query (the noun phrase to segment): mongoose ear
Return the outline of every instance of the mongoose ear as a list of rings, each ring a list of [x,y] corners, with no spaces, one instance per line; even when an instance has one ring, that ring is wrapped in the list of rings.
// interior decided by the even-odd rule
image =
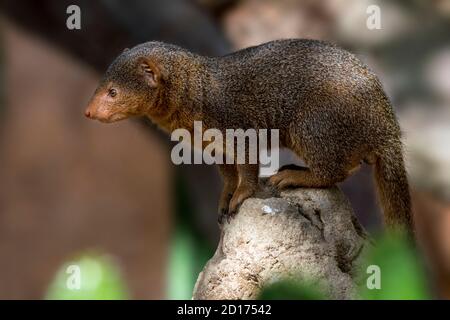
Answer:
[[[158,87],[161,83],[163,79],[163,76],[160,69],[158,68],[156,64],[149,60],[144,58],[139,61],[139,68],[140,68],[145,80],[148,84],[150,87],[154,88]]]

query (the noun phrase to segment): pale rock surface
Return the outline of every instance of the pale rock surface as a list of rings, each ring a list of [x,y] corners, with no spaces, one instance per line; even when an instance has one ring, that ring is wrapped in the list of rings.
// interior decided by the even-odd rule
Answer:
[[[356,299],[354,274],[358,267],[358,259],[363,251],[369,245],[364,232],[354,216],[349,202],[338,188],[330,189],[298,189],[282,192],[280,196],[266,199],[252,198],[245,201],[237,215],[223,226],[221,238],[216,252],[199,275],[193,294],[193,299],[255,299],[263,286],[279,279],[290,278],[312,281],[325,290],[329,297],[337,299]]]

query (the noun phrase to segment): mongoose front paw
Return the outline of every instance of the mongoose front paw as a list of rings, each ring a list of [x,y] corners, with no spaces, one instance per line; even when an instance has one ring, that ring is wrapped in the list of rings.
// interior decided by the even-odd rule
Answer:
[[[254,187],[248,186],[239,186],[234,193],[229,205],[228,214],[231,217],[236,214],[240,206],[243,202],[243,201],[252,196],[255,192],[256,191]]]
[[[219,209],[218,219],[218,223],[220,227],[221,226],[226,222],[228,222],[228,224],[233,216],[233,214],[229,214],[228,207],[226,208]]]
[[[229,220],[229,213],[228,215],[229,204],[233,194],[234,190],[230,191],[228,191],[232,189],[225,187],[223,192],[222,193],[221,198],[219,202],[218,217],[218,221],[219,225],[223,224],[225,220]]]

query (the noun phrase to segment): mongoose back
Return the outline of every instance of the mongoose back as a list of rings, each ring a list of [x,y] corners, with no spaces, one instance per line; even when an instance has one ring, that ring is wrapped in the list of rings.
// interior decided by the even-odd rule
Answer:
[[[106,122],[118,121],[133,116],[146,116],[169,133],[178,127],[192,131],[194,121],[202,121],[204,129],[217,128],[223,132],[227,129],[279,129],[280,145],[290,149],[303,159],[308,168],[289,166],[281,169],[268,180],[277,188],[298,187],[328,187],[344,180],[364,162],[374,165],[377,188],[387,224],[392,227],[399,226],[412,230],[409,189],[404,164],[400,129],[393,110],[378,78],[351,53],[328,43],[314,40],[293,39],[273,41],[220,57],[207,57],[195,54],[177,46],[159,42],[148,42],[126,50],[111,64],[94,94],[85,113],[87,117]],[[220,216],[234,214],[242,202],[257,191],[259,166],[254,164],[224,164],[218,166],[225,182],[219,206]]]

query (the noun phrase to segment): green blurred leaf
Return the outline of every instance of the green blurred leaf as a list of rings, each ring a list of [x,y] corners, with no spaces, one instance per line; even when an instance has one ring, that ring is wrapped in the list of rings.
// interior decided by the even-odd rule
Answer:
[[[176,218],[174,234],[171,243],[167,276],[167,295],[168,299],[191,299],[194,286],[198,275],[214,252],[211,245],[193,222],[195,220],[191,204],[188,195],[188,188],[183,178],[177,173],[175,184],[176,212]]]
[[[321,292],[317,287],[318,286],[308,282],[302,282],[290,280],[282,280],[263,288],[258,298],[258,299],[265,300],[321,300],[326,299],[326,295]]]
[[[407,237],[400,233],[387,233],[377,239],[375,246],[368,250],[363,258],[364,262],[361,269],[362,273],[357,276],[357,282],[360,283],[359,292],[360,296],[364,299],[378,300],[401,299],[431,299],[430,291],[427,285],[427,280],[424,268],[415,248],[408,239]],[[283,299],[297,300],[320,299],[327,299],[327,296],[320,291],[317,285],[312,282],[286,280],[282,280],[263,289],[258,299],[266,299],[270,300]],[[373,277],[379,271],[380,289],[369,289],[367,282],[374,279]],[[374,268],[367,268],[375,266]]]
[[[92,253],[82,255],[78,258],[64,264],[57,273],[55,278],[49,287],[46,297],[46,299],[59,300],[112,300],[127,299],[127,295],[124,284],[120,276],[118,269],[111,258],[105,255],[101,255]]]
[[[404,234],[400,233],[386,233],[381,237],[379,237],[374,246],[366,254],[362,272],[359,276],[360,292],[361,297],[365,299],[378,300],[401,299],[401,300],[418,299],[431,299],[430,294],[427,286],[426,275],[422,264],[418,256],[414,247]],[[375,288],[369,289],[367,283],[371,281],[370,277],[374,275],[375,271],[366,268],[370,266],[375,266],[380,272],[380,289]]]
[[[195,257],[195,242],[188,230],[178,227],[175,233],[170,251],[168,277],[168,295],[169,299],[189,299],[192,297],[193,287],[196,279],[195,274],[193,258]]]

